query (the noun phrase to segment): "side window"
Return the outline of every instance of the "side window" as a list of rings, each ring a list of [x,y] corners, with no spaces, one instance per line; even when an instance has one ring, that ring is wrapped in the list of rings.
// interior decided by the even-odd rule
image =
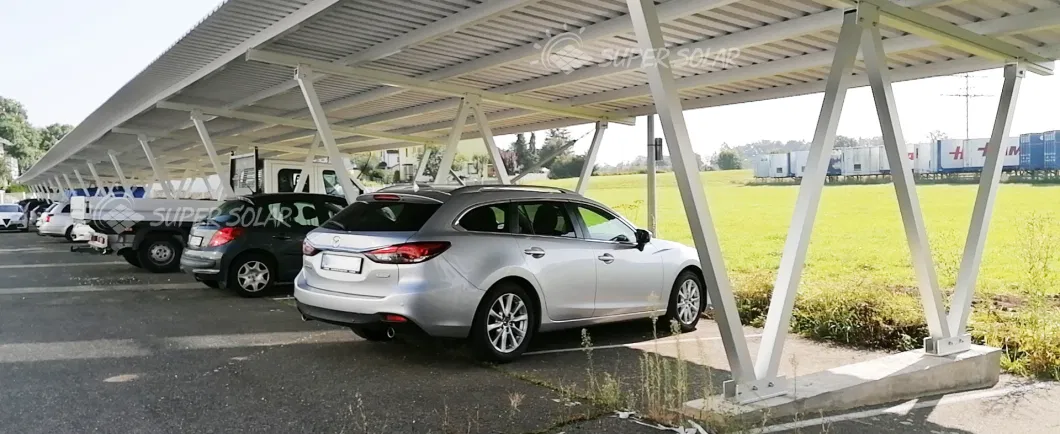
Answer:
[[[562,202],[540,202],[538,203],[525,203],[517,205],[519,228],[519,233],[529,235],[539,235],[577,238],[572,222]]]
[[[324,221],[329,220],[337,214],[343,210],[344,206],[334,202],[325,201],[318,209],[318,213],[321,220]]]
[[[277,191],[282,193],[285,192],[293,192],[298,182],[301,175],[301,169],[280,169],[277,174]],[[309,183],[307,182],[303,187],[302,192],[309,192]]]
[[[302,228],[309,227],[311,228],[319,226],[320,222],[316,207],[312,202],[300,201],[293,202],[280,202],[267,205],[268,215],[267,223],[269,227],[281,229],[290,228]]]
[[[63,214],[70,213],[71,211],[71,206],[70,204],[66,204],[62,209],[63,210],[59,213]]]
[[[619,219],[610,213],[596,208],[582,205],[577,205],[577,209],[588,230],[587,238],[593,240],[619,242],[627,243],[634,242],[636,238],[635,232]]]
[[[323,182],[325,191],[325,194],[337,196],[344,196],[341,185],[334,170],[327,170],[322,173]]]
[[[459,226],[469,231],[499,233],[508,233],[509,229],[507,226],[507,213],[508,203],[482,206],[472,209],[465,214],[458,222]]]

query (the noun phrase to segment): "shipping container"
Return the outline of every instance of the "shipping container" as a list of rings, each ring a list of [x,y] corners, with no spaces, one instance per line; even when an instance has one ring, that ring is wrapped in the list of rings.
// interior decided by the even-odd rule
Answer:
[[[933,173],[932,159],[934,144],[932,143],[920,143],[913,146],[914,173],[926,174],[927,173]]]
[[[803,177],[805,172],[807,163],[808,163],[809,151],[794,151],[789,154],[789,158],[791,166],[791,171],[793,176],[799,178]]]
[[[968,140],[963,146],[963,166],[966,172],[980,172],[985,164],[987,150],[987,144],[990,139],[983,138]],[[1019,138],[1014,137],[1005,139],[1002,144],[1003,150],[1003,166],[1010,169],[1018,167],[1020,162],[1020,151]]]
[[[881,162],[882,147],[864,147],[842,148],[842,166],[841,175],[846,176],[875,175],[879,175],[883,173]]]
[[[1058,131],[1050,131],[1043,134],[1043,144],[1044,168],[1050,170],[1060,169],[1060,161],[1058,161],[1058,150],[1057,135]]]
[[[842,151],[838,150],[833,150],[828,169],[827,176],[842,176],[842,167],[843,155]]]
[[[770,154],[770,176],[774,178],[784,178],[791,177],[792,175],[788,153],[784,153],[780,154]]]
[[[770,172],[770,155],[760,155],[755,158],[753,165],[754,177],[759,178],[767,178],[771,177]]]
[[[1030,134],[1022,134],[1020,137],[1020,161],[1019,168],[1023,170],[1041,170],[1045,169],[1045,158],[1044,135],[1041,133],[1032,133]]]

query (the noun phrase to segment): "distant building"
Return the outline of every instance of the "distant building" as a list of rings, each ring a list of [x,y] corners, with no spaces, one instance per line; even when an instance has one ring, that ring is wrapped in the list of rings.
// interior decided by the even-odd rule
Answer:
[[[0,138],[0,162],[7,165],[11,180],[17,179],[20,175],[18,163],[17,159],[7,155],[7,148],[14,145],[5,139]],[[0,182],[7,183],[3,180],[0,180]],[[2,186],[6,188],[6,185]]]

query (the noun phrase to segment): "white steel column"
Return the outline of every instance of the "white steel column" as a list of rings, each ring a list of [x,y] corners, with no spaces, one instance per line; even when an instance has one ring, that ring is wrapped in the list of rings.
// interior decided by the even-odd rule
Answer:
[[[647,214],[647,225],[648,229],[654,236],[658,236],[656,219],[657,209],[657,204],[656,200],[657,192],[656,179],[657,181],[656,164],[656,154],[654,124],[654,115],[645,115],[647,126],[647,148],[648,150],[646,162],[647,194],[646,202]]]
[[[907,151],[898,116],[879,28],[879,21],[876,7],[868,4],[861,4],[858,13],[865,31],[862,35],[862,51],[868,77],[881,127],[885,150],[890,164],[892,177],[909,247],[930,334],[929,340],[940,341],[952,337],[945,319],[945,309],[932,257],[921,208],[919,202],[911,169],[907,157]]]
[[[664,57],[653,62],[645,62],[643,68],[646,74],[665,137],[670,150],[678,186],[686,214],[703,269],[707,290],[714,306],[714,312],[734,381],[726,383],[726,394],[734,397],[737,392],[733,385],[754,382],[755,376],[752,361],[743,331],[731,285],[727,275],[720,247],[699,173],[697,159],[692,147],[676,85],[670,72],[668,60]],[[643,53],[655,53],[665,46],[653,0],[627,0],[639,47]]]
[[[473,102],[472,106],[482,139],[493,164],[500,184],[505,185],[510,184],[510,178],[504,163],[499,149],[496,145],[493,134],[486,116],[480,102],[477,100]]]
[[[210,135],[204,123],[203,114],[199,111],[193,111],[190,116],[193,123],[207,152],[209,158],[215,172],[219,178],[222,190],[222,195],[218,199],[234,196],[234,192],[231,185],[231,180],[227,174],[223,169]]]
[[[1001,178],[1004,160],[1002,156],[1004,139],[1008,137],[1022,80],[1026,72],[1020,65],[1010,64],[1004,68],[1004,83],[990,141],[987,146],[987,156],[980,178],[980,182],[960,267],[948,317],[949,328],[953,336],[965,336],[967,323],[971,312],[974,293],[995,200]]]
[[[153,171],[156,180],[161,186],[166,196],[172,199],[177,199],[174,191],[164,167],[161,166],[161,162],[157,161],[149,145],[149,141],[145,134],[136,136]]]
[[[595,126],[595,130],[592,142],[587,152],[581,173],[575,191],[579,194],[584,195],[594,168],[601,142],[608,126],[607,122],[598,121]]]
[[[82,176],[77,169],[74,169],[74,173],[76,178],[79,182],[79,184],[84,192],[87,197],[88,195],[88,189],[86,184]]]
[[[800,188],[776,279],[763,335],[755,366],[757,379],[777,377],[797,292],[805,262],[806,254],[824,186],[834,144],[838,124],[846,96],[853,67],[859,48],[862,29],[857,23],[857,13],[849,10],[844,17],[833,62],[827,79],[824,97],[813,141],[811,145],[804,175]]]
[[[66,183],[72,194],[75,193],[77,189],[71,181],[69,177],[66,173],[63,173],[62,176]]]
[[[110,159],[114,169],[119,182],[118,186],[122,187],[123,195],[131,194],[131,187],[121,168],[116,154],[112,151],[108,151],[108,155]],[[114,189],[112,186],[111,191],[111,195],[114,196]]]
[[[97,190],[96,196],[103,196],[105,195],[104,191],[105,185],[101,179],[95,167],[94,162],[90,161],[86,161],[86,165],[88,166],[90,173],[96,186]]]
[[[57,174],[54,178],[55,183],[58,188],[58,193],[62,193],[66,190],[62,183],[58,175]]]
[[[471,108],[470,104],[478,101],[474,96],[468,95],[463,98],[458,109],[457,115],[454,119],[450,130],[445,149],[434,179],[435,184],[446,183],[458,150],[459,142]]]
[[[308,149],[299,178],[294,189],[295,192],[302,192],[303,189],[307,181],[312,175],[312,169],[315,156],[316,150],[320,143],[320,135],[316,134]]]
[[[348,203],[353,204],[359,193],[352,181],[342,155],[337,147],[329,122],[320,101],[311,78],[313,74],[312,70],[300,64],[295,71],[295,77],[299,84],[322,143],[327,152]]]
[[[192,170],[186,169],[183,174],[183,178],[180,183],[176,191],[179,198],[183,198],[187,197],[187,192],[190,187],[190,185],[193,181],[191,175],[192,177]]]
[[[418,161],[418,166],[413,179],[413,184],[418,183],[420,178],[423,176],[429,161],[432,155],[432,150],[425,146],[419,162]]]

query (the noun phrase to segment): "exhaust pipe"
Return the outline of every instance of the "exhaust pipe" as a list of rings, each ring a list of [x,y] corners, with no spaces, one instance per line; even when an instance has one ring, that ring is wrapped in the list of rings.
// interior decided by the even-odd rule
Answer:
[[[301,314],[301,318],[303,322],[305,322],[312,321],[312,319],[303,314]]]
[[[396,333],[396,332],[393,327],[388,327],[386,331],[386,336],[391,339],[395,337]]]

